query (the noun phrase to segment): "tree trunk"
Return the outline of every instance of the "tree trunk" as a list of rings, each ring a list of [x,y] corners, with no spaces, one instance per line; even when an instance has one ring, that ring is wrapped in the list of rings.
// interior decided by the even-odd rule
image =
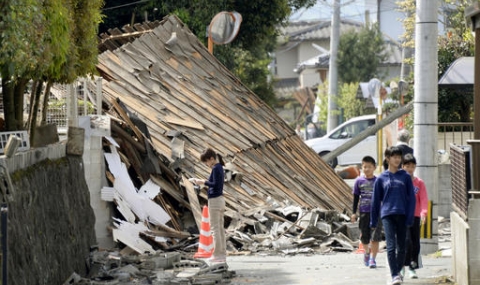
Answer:
[[[3,101],[4,111],[5,127],[5,131],[11,131],[15,130],[16,126],[15,119],[14,96],[14,86],[13,81],[8,79],[11,77],[7,72],[2,72],[2,85]]]
[[[32,96],[34,96],[34,98],[32,106],[30,113],[31,115],[29,129],[30,139],[30,143],[31,145],[34,140],[35,135],[35,131],[37,123],[38,107],[43,87],[43,81],[39,81],[37,86],[36,91]]]
[[[42,109],[42,116],[41,125],[46,124],[46,119],[48,108],[48,103],[50,90],[52,85],[52,81],[50,79],[47,83],[44,94],[44,97]]]
[[[32,114],[34,102],[35,96],[34,94],[36,94],[39,83],[38,79],[37,81],[36,79],[32,84],[32,89],[29,102],[29,109],[27,122],[26,127],[27,130],[31,130],[30,129],[32,118]]]
[[[20,78],[17,82],[15,86],[13,99],[14,99],[15,118],[16,128],[15,130],[21,130],[25,129],[24,122],[24,110],[23,110],[25,91],[26,87],[29,80],[25,78]]]

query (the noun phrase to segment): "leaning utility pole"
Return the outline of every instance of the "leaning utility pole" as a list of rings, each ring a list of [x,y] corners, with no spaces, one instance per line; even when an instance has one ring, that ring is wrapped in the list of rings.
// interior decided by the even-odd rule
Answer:
[[[422,253],[434,253],[438,248],[438,204],[439,200],[438,187],[437,145],[438,105],[438,68],[437,63],[438,55],[437,48],[438,26],[438,16],[437,11],[438,5],[438,1],[426,0],[417,0],[416,5],[415,48],[415,60],[414,71],[415,75],[414,92],[414,151],[417,161],[416,175],[424,180],[428,194],[429,200],[433,201],[432,214],[432,239],[422,239]]]
[[[328,113],[327,132],[329,132],[335,128],[338,124],[338,120],[337,107],[336,101],[338,90],[338,79],[337,58],[339,41],[340,33],[340,0],[334,0],[334,9],[332,17],[331,28],[330,47],[329,70],[329,80],[328,103]]]
[[[409,103],[397,109],[388,116],[380,121],[379,121],[373,126],[369,127],[365,130],[360,133],[350,140],[322,157],[323,160],[328,163],[331,160],[337,157],[365,139],[369,136],[373,135],[391,123],[396,119],[406,114],[410,113],[413,108],[413,102],[409,102]],[[383,159],[378,159],[378,161],[383,161]]]

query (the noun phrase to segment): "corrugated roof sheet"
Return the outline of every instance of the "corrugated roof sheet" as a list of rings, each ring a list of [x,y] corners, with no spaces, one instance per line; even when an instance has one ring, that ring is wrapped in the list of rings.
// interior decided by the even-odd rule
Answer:
[[[208,177],[210,170],[198,160],[205,147],[211,147],[225,158],[226,162],[231,162],[236,170],[244,175],[241,183],[231,181],[225,185],[226,207],[234,212],[266,205],[269,197],[280,203],[292,203],[309,208],[317,207],[342,211],[351,207],[351,188],[311,149],[296,134],[276,113],[226,69],[188,29],[176,16],[165,17],[159,26],[114,50],[109,49],[99,55],[98,69],[104,80],[104,94],[106,101],[119,99],[129,111],[136,114],[147,126],[153,146],[158,153],[166,158],[171,169],[188,177]],[[174,139],[184,142],[184,158],[175,158],[172,149],[172,138],[170,134],[174,131],[181,133]]]

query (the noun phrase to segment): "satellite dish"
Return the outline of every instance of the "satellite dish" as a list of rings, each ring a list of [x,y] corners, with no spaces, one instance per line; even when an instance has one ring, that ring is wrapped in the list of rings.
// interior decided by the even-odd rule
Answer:
[[[227,44],[233,41],[233,39],[237,36],[241,22],[242,22],[242,16],[237,12],[227,12],[223,11],[215,15],[212,20],[208,28],[209,37],[212,41],[214,43],[218,45]]]

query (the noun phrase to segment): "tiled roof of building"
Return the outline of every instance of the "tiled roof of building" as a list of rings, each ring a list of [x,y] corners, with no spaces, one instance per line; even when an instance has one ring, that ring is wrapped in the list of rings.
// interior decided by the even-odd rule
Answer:
[[[331,34],[331,21],[317,21],[307,22],[301,21],[303,22],[292,22],[287,26],[280,29],[280,33],[283,37],[287,37],[290,42],[299,41],[316,41],[320,40],[329,39]],[[363,25],[362,23],[353,21],[345,20],[341,20],[340,27],[340,32],[342,33],[352,29],[359,30]]]

